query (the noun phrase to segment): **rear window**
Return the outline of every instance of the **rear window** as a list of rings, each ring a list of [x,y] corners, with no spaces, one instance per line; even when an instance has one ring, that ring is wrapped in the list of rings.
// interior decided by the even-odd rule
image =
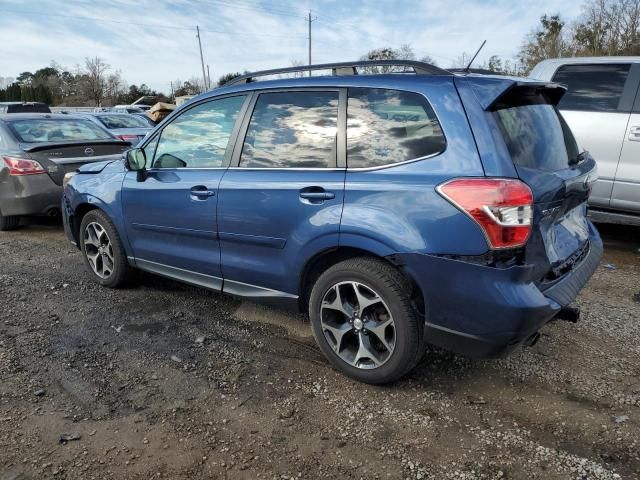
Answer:
[[[106,128],[111,129],[134,128],[149,128],[149,124],[141,118],[135,115],[100,115],[96,117]]]
[[[87,120],[63,119],[26,119],[9,122],[9,125],[17,137],[19,141],[29,143],[85,141],[105,140],[113,138],[110,134],[98,126]]]
[[[433,110],[424,97],[417,93],[385,89],[363,88],[350,88],[348,92],[347,123],[347,163],[349,168],[364,168],[388,165],[440,153],[445,149],[446,143],[442,130]]]
[[[514,164],[520,166],[547,171],[555,171],[567,168],[578,160],[579,151],[575,140],[566,123],[554,106],[545,103],[541,98],[540,103],[528,104],[502,108],[493,112]]]
[[[22,104],[10,104],[6,106],[6,113],[52,113],[48,105],[44,103],[24,103]]]
[[[560,109],[584,111],[617,111],[631,64],[596,64],[594,65],[568,65],[560,67],[554,76],[553,81],[567,86],[568,90],[558,105]]]

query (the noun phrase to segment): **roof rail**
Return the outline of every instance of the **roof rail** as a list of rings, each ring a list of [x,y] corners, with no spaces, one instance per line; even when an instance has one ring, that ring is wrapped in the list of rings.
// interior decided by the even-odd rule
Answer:
[[[429,63],[410,60],[376,60],[372,61],[363,61],[332,63],[290,67],[252,72],[235,78],[224,85],[233,85],[253,82],[256,77],[280,74],[302,72],[309,72],[319,70],[332,70],[332,75],[358,75],[357,67],[392,66],[409,67],[413,68],[415,74],[424,75],[451,75],[451,72],[447,71]]]

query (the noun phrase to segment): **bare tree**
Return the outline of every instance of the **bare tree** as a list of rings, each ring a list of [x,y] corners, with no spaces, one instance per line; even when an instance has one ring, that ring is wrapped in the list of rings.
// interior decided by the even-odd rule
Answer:
[[[399,48],[385,47],[375,49],[370,51],[359,59],[361,60],[367,61],[386,60],[415,60],[416,56],[412,48],[409,44],[402,44]],[[382,73],[401,72],[406,70],[405,67],[383,65],[383,66],[364,67],[363,70],[367,73]]]
[[[570,32],[565,27],[565,22],[561,19],[559,15],[543,15],[540,20],[540,25],[528,35],[520,50],[519,58],[526,72],[530,71],[536,64],[545,59],[573,55],[574,49],[571,42],[568,38]]]
[[[98,57],[91,58],[85,58],[86,80],[86,85],[88,97],[95,102],[95,106],[100,106],[105,93],[106,79],[107,73],[110,67],[104,60]]]

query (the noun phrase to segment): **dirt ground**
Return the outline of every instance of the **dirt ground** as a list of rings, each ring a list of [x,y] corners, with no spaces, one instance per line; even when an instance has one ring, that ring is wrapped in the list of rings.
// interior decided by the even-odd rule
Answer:
[[[603,229],[607,247],[603,263],[576,302],[584,314],[578,325],[558,321],[545,327],[539,343],[502,360],[472,360],[430,348],[414,372],[393,386],[373,387],[351,381],[329,367],[314,344],[305,320],[143,273],[133,288],[116,291],[94,285],[85,271],[79,252],[68,244],[59,225],[38,223],[14,232],[0,234],[0,479],[230,479],[340,478],[349,479],[640,479],[640,230],[620,227]]]

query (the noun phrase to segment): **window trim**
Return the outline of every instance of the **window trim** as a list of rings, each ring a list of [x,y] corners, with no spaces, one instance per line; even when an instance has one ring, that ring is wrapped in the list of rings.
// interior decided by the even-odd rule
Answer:
[[[344,170],[346,166],[346,87],[286,87],[284,88],[273,88],[254,91],[249,105],[237,136],[229,169],[253,171],[329,171]],[[338,113],[336,145],[336,154],[330,166],[326,167],[243,167],[239,165],[241,155],[250,122],[254,112],[257,101],[260,95],[271,93],[285,93],[287,92],[338,92]]]
[[[249,105],[254,95],[254,91],[241,91],[213,97],[208,97],[192,104],[180,112],[168,122],[163,122],[159,128],[145,140],[144,145],[138,145],[136,148],[144,149],[158,137],[158,143],[154,150],[152,161],[154,160],[157,149],[163,130],[184,114],[194,108],[204,104],[232,97],[242,96],[246,97],[239,111],[228,141],[222,165],[218,167],[200,167],[148,168],[148,172],[187,171],[210,170],[225,170],[229,167],[236,141],[236,137]]]
[[[412,90],[404,89],[382,87],[360,86],[352,86],[351,88],[366,88],[380,90],[401,91],[399,92],[412,93],[421,96],[433,112],[438,123],[441,129],[444,142],[444,148],[439,152],[423,156],[392,163],[368,167],[349,167],[347,162],[346,165],[347,171],[361,172],[362,171],[374,171],[421,161],[433,158],[443,154],[447,151],[448,145],[448,140],[441,122],[432,104],[424,93]],[[348,162],[346,151],[346,145],[348,141],[346,124],[348,109],[348,91],[345,103],[345,161]]]
[[[555,78],[560,70],[566,67],[592,67],[629,65],[627,77],[624,83],[618,104],[615,109],[610,109],[602,110],[566,108],[559,106],[560,111],[574,111],[590,113],[630,113],[634,107],[633,103],[640,84],[640,63],[628,62],[611,62],[565,63],[558,65],[551,75],[551,81],[564,85]]]

